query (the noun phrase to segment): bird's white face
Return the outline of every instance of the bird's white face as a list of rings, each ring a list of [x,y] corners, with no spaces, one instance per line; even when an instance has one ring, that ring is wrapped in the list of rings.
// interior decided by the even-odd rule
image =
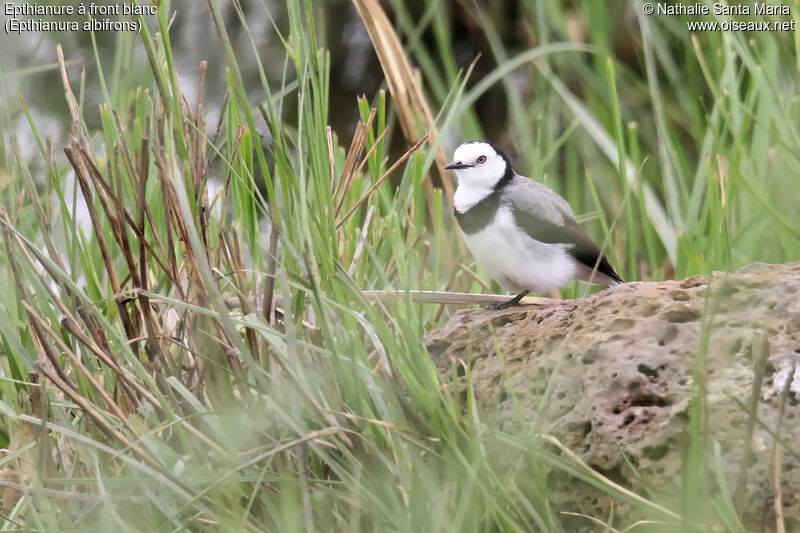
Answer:
[[[454,161],[446,166],[447,169],[454,170],[459,181],[460,186],[492,189],[506,173],[508,164],[504,157],[498,153],[489,143],[478,141],[463,143],[454,151]]]

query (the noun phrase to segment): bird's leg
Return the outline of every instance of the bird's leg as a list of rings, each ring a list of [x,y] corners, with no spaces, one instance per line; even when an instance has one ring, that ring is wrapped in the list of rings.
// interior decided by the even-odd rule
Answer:
[[[487,309],[496,310],[501,310],[509,308],[518,305],[523,297],[525,297],[529,292],[528,290],[524,290],[508,301],[495,303],[488,306]]]

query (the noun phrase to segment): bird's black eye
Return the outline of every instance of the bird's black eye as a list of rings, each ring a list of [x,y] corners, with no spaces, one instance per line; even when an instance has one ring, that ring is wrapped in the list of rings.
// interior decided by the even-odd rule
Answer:
[[[487,158],[485,155],[480,155],[476,160],[476,161],[478,164],[482,164],[486,162]]]

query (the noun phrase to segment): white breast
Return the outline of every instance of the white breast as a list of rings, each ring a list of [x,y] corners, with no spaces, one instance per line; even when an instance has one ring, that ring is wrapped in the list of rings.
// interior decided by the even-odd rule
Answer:
[[[493,193],[493,188],[474,186],[467,186],[460,184],[455,193],[453,199],[454,208],[460,213],[464,213],[481,201]]]
[[[491,223],[484,230],[470,235],[464,234],[465,241],[476,260],[497,283],[511,290],[528,290],[541,293],[555,289],[575,278],[577,271],[575,260],[568,254],[564,244],[548,244],[534,240],[516,225],[511,209],[506,206],[501,206]]]

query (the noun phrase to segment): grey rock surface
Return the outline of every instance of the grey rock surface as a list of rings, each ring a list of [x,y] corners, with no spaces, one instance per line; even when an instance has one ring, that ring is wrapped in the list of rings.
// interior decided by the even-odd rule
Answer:
[[[800,529],[800,417],[800,263],[782,265],[755,264],[732,273],[716,273],[710,278],[701,275],[678,281],[628,283],[579,300],[555,300],[498,311],[475,309],[458,311],[443,328],[427,335],[428,349],[448,386],[464,387],[464,373],[453,373],[453,365],[468,365],[476,402],[484,420],[509,433],[528,435],[532,427],[554,436],[598,472],[633,490],[651,489],[661,502],[679,499],[682,456],[688,439],[687,424],[694,387],[703,384],[694,376],[705,375],[709,435],[719,443],[727,480],[734,492],[741,479],[750,424],[752,457],[748,459],[739,497],[746,526],[758,530],[774,528],[775,485],[770,461],[781,400],[785,405],[779,434],[788,447],[781,452],[780,480],[787,530]],[[563,510],[607,518],[614,499],[599,490],[555,474],[550,481],[554,498]],[[629,523],[638,517],[618,501],[613,504],[617,524]],[[758,375],[763,375],[757,402],[757,423],[747,414]]]

